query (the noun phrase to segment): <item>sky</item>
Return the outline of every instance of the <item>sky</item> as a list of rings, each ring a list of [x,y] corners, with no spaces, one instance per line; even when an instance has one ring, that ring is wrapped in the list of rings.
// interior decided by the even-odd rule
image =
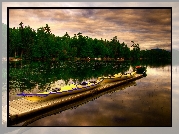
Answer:
[[[43,26],[44,28],[48,24],[51,30],[51,32],[57,36],[63,36],[66,32],[72,37],[80,31],[83,35],[83,36],[87,36],[93,38],[110,40],[116,35],[120,43],[125,42],[129,47],[132,45],[131,40],[139,44],[142,50],[158,48],[169,50],[171,49],[171,9],[131,9],[73,9],[62,9],[9,9],[9,27],[19,27],[19,23],[22,22],[24,26],[29,26],[35,30]],[[3,19],[3,23],[7,24],[7,20]],[[4,6],[8,3],[4,3],[3,6]],[[21,6],[19,5],[16,3],[17,6]],[[88,4],[85,5],[88,6]]]

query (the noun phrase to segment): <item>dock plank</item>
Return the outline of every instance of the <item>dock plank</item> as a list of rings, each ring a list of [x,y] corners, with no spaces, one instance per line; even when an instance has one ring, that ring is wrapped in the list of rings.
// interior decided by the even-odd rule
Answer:
[[[142,78],[142,75],[136,75],[136,77],[130,78],[131,79],[115,82],[109,83],[105,83],[105,84],[98,87],[89,91],[81,92],[83,93],[74,94],[53,99],[49,100],[45,100],[36,102],[30,101],[24,98],[9,102],[9,113],[11,116],[10,118],[15,116],[18,115],[18,118],[23,117],[25,115],[26,115],[37,112],[38,110],[42,110],[45,109],[50,108],[57,105],[64,104],[66,102],[73,102],[73,100],[78,99],[80,99],[80,97],[84,97],[86,95],[90,95],[97,92],[101,92],[106,89],[120,85],[124,84],[130,81],[134,81],[140,78]],[[10,120],[16,120],[16,118],[14,118]]]

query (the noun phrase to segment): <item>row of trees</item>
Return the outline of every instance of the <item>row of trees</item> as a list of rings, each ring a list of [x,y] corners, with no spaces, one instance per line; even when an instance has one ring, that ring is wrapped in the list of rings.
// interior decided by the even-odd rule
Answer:
[[[93,39],[87,36],[83,36],[82,33],[74,34],[74,36],[70,37],[67,32],[66,32],[64,36],[60,37],[55,35],[51,33],[50,28],[46,23],[46,27],[42,27],[37,29],[37,31],[33,30],[30,26],[26,26],[24,29],[22,26],[18,28],[9,28],[9,52],[10,56],[19,56],[23,58],[34,59],[50,59],[54,58],[59,59],[65,59],[77,57],[80,58],[85,58],[89,57],[92,58],[101,57],[99,58],[108,57],[113,58],[122,57],[129,58],[130,56],[130,50],[124,42],[121,45],[119,42],[116,35],[111,41],[103,40]]]
[[[144,59],[157,60],[165,60],[170,59],[171,61],[171,52],[169,51],[167,51],[163,49],[160,49],[156,48],[158,49],[145,50],[141,50],[140,53],[140,58]]]
[[[145,58],[143,57],[149,58],[151,54],[147,50],[145,51],[140,51],[140,49],[139,44],[135,44],[132,40],[133,46],[132,44],[133,49],[131,51],[130,49],[124,42],[120,43],[116,36],[111,39],[110,41],[101,39],[94,39],[87,36],[83,36],[82,33],[74,34],[75,35],[71,38],[67,32],[61,37],[53,35],[51,32],[50,28],[47,23],[45,27],[41,27],[36,30],[33,29],[29,26],[22,27],[22,23],[21,21],[20,26],[21,27],[13,28],[9,28],[9,56],[12,57],[17,57],[18,56],[24,59],[29,59],[34,60],[39,59],[43,60],[60,59],[58,60],[67,59],[73,59],[74,57],[81,58],[88,58],[86,57],[95,58],[111,58],[138,59],[141,57]],[[163,50],[164,55],[161,56],[165,57],[168,56],[165,50]]]

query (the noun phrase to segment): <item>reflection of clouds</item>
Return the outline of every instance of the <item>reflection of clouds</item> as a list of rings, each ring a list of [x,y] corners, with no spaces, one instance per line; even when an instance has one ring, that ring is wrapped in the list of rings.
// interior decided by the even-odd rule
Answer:
[[[59,114],[46,117],[35,122],[30,125],[31,126],[46,125],[71,126],[99,126],[97,125],[103,126],[107,125],[118,126],[126,126],[130,125],[141,126],[145,125],[150,126],[152,125],[156,126],[160,125],[159,121],[160,117],[163,121],[164,125],[171,125],[166,123],[168,123],[170,119],[171,97],[170,95],[171,91],[170,80],[172,79],[166,79],[167,75],[164,76],[163,74],[168,74],[171,72],[162,72],[162,68],[160,73],[165,79],[160,80],[161,75],[156,77],[152,74],[146,77],[136,81],[138,86],[132,86],[127,88],[123,90],[118,91],[111,94],[110,93],[103,96],[94,101],[92,101],[74,109],[64,111]],[[151,68],[151,72],[156,69],[155,68]],[[146,115],[147,112],[147,117]],[[156,117],[157,114],[157,119]]]
[[[90,102],[89,102],[91,106],[90,107],[87,107],[85,109],[87,113],[91,113],[92,114],[94,113],[94,114],[98,112],[100,114],[100,113],[98,112],[99,110],[98,110],[98,106],[94,106],[94,108],[90,108],[93,107],[92,103],[93,104],[93,102],[91,102],[91,100],[96,99],[96,97],[98,97],[104,94],[106,94],[106,92],[114,92],[115,90],[120,90],[115,88],[116,89],[108,90],[106,92],[102,92],[102,93],[98,94],[95,95],[95,96],[92,96],[86,100],[86,99],[79,102],[79,103],[76,103],[68,106],[70,108],[72,107],[72,105],[74,105],[74,106],[78,106],[78,105],[84,104],[84,102],[86,103],[87,102],[90,100]],[[70,124],[69,124],[69,120],[70,118],[57,118],[53,120],[54,115],[52,115],[52,112],[50,112],[52,116],[51,115],[49,120],[45,122],[44,121],[41,121],[45,123],[43,124],[44,126],[50,126],[48,124],[50,124],[51,125],[53,124],[56,125],[57,124],[61,126],[67,125],[66,126],[69,126]],[[135,84],[135,82],[131,82],[131,83],[124,85],[121,88],[125,88],[125,87],[131,86]],[[88,122],[83,122],[83,124],[81,124],[81,125],[91,125],[91,121],[88,121]],[[72,113],[72,115],[68,115],[68,114],[66,115],[66,112],[64,113],[64,116],[68,116],[72,118],[74,116],[74,113]],[[61,111],[61,110],[63,111],[62,109],[64,109],[64,108],[60,108],[60,109],[58,108],[58,111],[55,110],[53,113],[58,113],[58,111]],[[77,123],[75,123],[75,125],[80,125],[79,123],[81,123],[82,121],[79,121],[79,123],[77,122]],[[28,125],[31,121],[27,121],[25,124]],[[92,119],[92,121],[95,120],[96,117],[94,116],[94,118]],[[78,114],[75,114],[75,115],[84,115],[79,113]],[[34,120],[37,120],[37,118],[39,118],[38,116],[36,119],[32,119],[34,121]],[[48,116],[49,114],[46,115],[42,115],[44,117],[44,116]],[[36,122],[35,124],[32,125],[34,125],[37,124],[38,125],[38,122]],[[98,124],[92,124],[92,125],[98,125]],[[67,108],[67,105],[65,109],[69,109]],[[79,120],[82,116],[81,117],[79,116],[79,119],[78,119]],[[63,124],[60,123],[63,122]],[[111,93],[109,93],[110,95]],[[53,120],[53,122],[51,122]],[[84,119],[82,118],[84,120]],[[58,120],[58,119],[60,119]],[[27,122],[29,122],[27,123]],[[98,103],[97,103],[98,104]],[[96,105],[96,104],[95,104]],[[60,109],[61,109],[61,110]],[[101,111],[101,110],[100,111]],[[103,110],[104,111],[104,110]],[[41,118],[41,117],[40,117]],[[51,119],[51,120],[50,120]],[[50,122],[49,122],[50,121]],[[94,123],[94,122],[93,123]],[[21,124],[20,125],[21,125]]]
[[[164,78],[165,77],[172,78],[170,77],[171,75],[170,71],[171,73],[171,66],[164,66],[166,67],[156,68],[147,67],[147,73],[150,77],[150,74],[158,76],[164,76],[160,78]]]

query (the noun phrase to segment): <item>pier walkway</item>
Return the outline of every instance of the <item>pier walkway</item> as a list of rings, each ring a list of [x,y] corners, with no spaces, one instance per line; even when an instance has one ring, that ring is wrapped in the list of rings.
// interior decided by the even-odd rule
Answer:
[[[24,98],[19,99],[17,100],[9,101],[9,117],[8,126],[11,125],[15,124],[19,122],[33,118],[42,114],[45,112],[52,110],[58,107],[62,107],[74,102],[80,100],[84,99],[88,97],[91,97],[99,93],[104,92],[112,88],[114,88],[118,86],[123,85],[130,82],[134,81],[143,77],[143,75],[141,74],[136,74],[136,76],[132,78],[126,80],[109,83],[103,83],[98,87],[91,90],[79,93],[61,97],[49,100],[37,101],[31,101]]]

